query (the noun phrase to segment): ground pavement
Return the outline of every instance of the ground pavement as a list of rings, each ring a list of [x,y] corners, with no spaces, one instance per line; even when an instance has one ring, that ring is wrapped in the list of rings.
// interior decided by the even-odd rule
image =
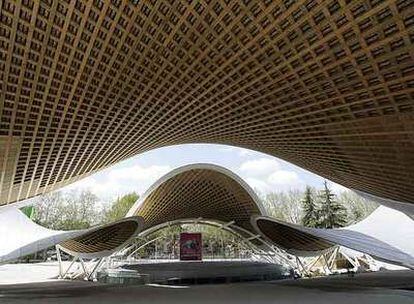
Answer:
[[[143,286],[118,286],[78,281],[73,282],[63,281],[55,281],[25,284],[5,285],[0,285],[0,303],[17,304],[24,303],[37,304],[59,303],[95,304],[120,303],[124,304],[135,303],[149,303],[153,304],[162,303],[176,304],[191,303],[253,303],[257,304],[266,303],[319,303],[349,304],[358,303],[368,304],[373,303],[414,304],[414,271],[396,271],[392,272],[382,272],[367,274],[359,274],[354,277],[340,276],[317,279],[287,280],[278,281],[209,285],[183,286],[161,286],[157,285]]]

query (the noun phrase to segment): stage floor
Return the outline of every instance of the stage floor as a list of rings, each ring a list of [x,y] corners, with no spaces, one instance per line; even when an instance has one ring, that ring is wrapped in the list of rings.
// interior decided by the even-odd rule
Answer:
[[[47,282],[27,284],[0,286],[0,303],[15,304],[22,304],[26,303],[35,304],[99,304],[120,303],[124,304],[141,303],[160,304],[158,303],[181,304],[189,303],[214,304],[220,303],[231,304],[235,303],[240,304],[284,303],[289,304],[297,303],[318,304],[348,304],[352,303],[377,304],[388,303],[397,304],[414,304],[414,271],[394,271],[392,272],[381,272],[366,274],[358,274],[354,277],[340,276],[333,276],[320,279],[284,280],[272,282],[257,282],[211,285],[175,286],[156,285],[144,286],[114,286],[88,282],[76,281]]]
[[[270,280],[275,280],[285,278],[289,275],[286,269],[279,265],[252,261],[225,260],[219,261],[178,261],[158,263],[140,263],[124,265],[120,268],[135,270],[141,274],[148,276],[151,283],[186,284],[226,283],[235,282]]]

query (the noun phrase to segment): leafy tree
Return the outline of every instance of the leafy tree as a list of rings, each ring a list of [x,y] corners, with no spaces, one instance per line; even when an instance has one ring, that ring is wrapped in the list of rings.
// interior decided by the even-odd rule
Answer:
[[[149,240],[154,240],[154,242],[138,250],[135,254],[141,257],[154,257],[157,251],[157,258],[179,258],[179,240],[181,232],[202,232],[203,255],[210,258],[221,257],[239,257],[243,254],[246,254],[245,246],[239,237],[223,229],[202,224],[192,223],[194,224],[185,224],[168,226],[160,230],[154,232],[147,236],[145,240],[137,240],[136,247],[137,248],[145,243]]]
[[[108,223],[112,222],[124,217],[133,205],[139,198],[138,194],[134,192],[127,194],[117,199],[105,213],[104,217],[104,221]]]
[[[98,198],[91,192],[87,190],[84,190],[79,192],[70,192],[66,195],[65,200],[65,212],[64,212],[60,222],[60,227],[57,227],[57,229],[68,230],[83,229],[88,228],[92,225],[97,221],[97,210],[96,203],[98,202]]]
[[[341,204],[347,208],[348,212],[348,224],[352,224],[361,221],[374,211],[378,206],[378,204],[374,202],[364,198],[360,196],[354,192],[347,190],[349,191],[344,191],[338,196],[338,200]]]
[[[295,190],[291,190],[286,192],[273,192],[268,194],[261,198],[262,203],[264,207],[267,211],[269,216],[288,222],[295,223],[301,223],[302,214],[303,210],[302,211],[301,200],[302,192]]]
[[[284,213],[283,206],[284,202],[283,195],[282,193],[272,192],[265,195],[263,195],[263,194],[259,196],[262,204],[268,215],[281,220],[287,220],[286,214]]]
[[[99,211],[96,205],[99,199],[94,194],[87,190],[80,191],[82,192],[73,191],[64,193],[62,192],[52,192],[38,197],[38,202],[34,204],[35,208],[34,213],[33,220],[37,223],[48,228],[58,230],[73,230],[87,228],[96,223],[99,218]]]
[[[320,200],[320,209],[318,210],[319,216],[319,221],[318,226],[322,228],[333,228],[344,227],[347,223],[347,211],[345,207],[341,204],[335,200],[336,196],[329,188],[325,179],[324,185],[324,189],[322,189],[319,196]]]
[[[317,227],[318,225],[318,210],[317,206],[314,201],[314,199],[312,193],[312,188],[308,186],[307,186],[305,190],[304,197],[302,201],[302,206],[304,214],[303,213],[302,221],[302,225],[309,227]]]
[[[34,208],[31,204],[30,206],[25,206],[21,208],[20,207],[21,212],[23,212],[28,218],[33,219],[34,215]]]
[[[37,224],[44,226],[51,229],[56,229],[55,226],[59,221],[59,219],[62,214],[65,211],[63,207],[63,196],[60,191],[56,191],[42,195],[36,198],[36,201],[34,205],[35,209],[33,219]]]

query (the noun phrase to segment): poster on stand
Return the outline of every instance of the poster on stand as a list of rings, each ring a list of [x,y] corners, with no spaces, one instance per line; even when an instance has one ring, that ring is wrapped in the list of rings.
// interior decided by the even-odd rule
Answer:
[[[202,238],[201,233],[181,233],[180,236],[180,260],[186,260],[184,261],[195,260],[202,260]]]

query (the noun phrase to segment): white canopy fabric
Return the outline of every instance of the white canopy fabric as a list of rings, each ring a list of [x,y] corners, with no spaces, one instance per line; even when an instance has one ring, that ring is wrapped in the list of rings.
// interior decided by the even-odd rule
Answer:
[[[35,223],[31,220],[18,209],[14,208],[0,209],[0,264],[10,262],[19,258],[39,251],[72,239],[89,234],[93,232],[121,222],[129,221],[133,221],[137,222],[137,227],[134,233],[130,235],[129,239],[136,235],[143,228],[143,220],[137,217],[121,219],[121,220],[111,224],[87,229],[72,231],[59,231],[47,229]],[[111,254],[116,248],[94,253],[81,253],[73,252],[79,256],[90,258]],[[65,248],[61,248],[67,251]]]
[[[26,255],[31,254],[55,245],[61,242],[84,234],[86,230],[70,231],[58,231],[47,229],[37,224],[32,221],[18,209],[14,208],[8,208],[8,209],[0,211],[0,263],[5,263]]]
[[[259,227],[261,221],[265,221],[268,225],[281,226],[289,227],[295,229],[289,231],[295,231],[304,233],[312,237],[316,237],[329,242],[364,253],[368,254],[381,261],[414,269],[414,223],[409,217],[398,211],[390,209],[386,207],[379,207],[381,208],[359,223],[349,227],[341,229],[324,229],[310,228],[284,222],[271,218],[261,216],[252,218],[252,223],[256,230],[267,239],[272,241],[272,236],[264,233]],[[311,255],[318,254],[317,250],[305,252],[291,248],[287,248],[291,253],[299,255]]]
[[[379,206],[372,214],[360,222],[346,228],[348,230],[356,231],[368,235],[384,242],[414,257],[414,221],[408,215],[394,209],[383,206]]]

